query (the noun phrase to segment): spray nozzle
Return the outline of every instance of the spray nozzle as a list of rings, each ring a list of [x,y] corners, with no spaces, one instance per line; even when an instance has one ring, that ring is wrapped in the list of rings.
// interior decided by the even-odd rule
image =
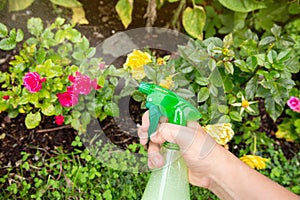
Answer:
[[[139,87],[139,91],[147,95],[146,106],[149,110],[149,116],[150,126],[148,132],[149,137],[155,132],[159,122],[161,116],[164,116],[168,118],[168,122],[171,123],[186,126],[187,121],[192,121],[197,120],[202,117],[201,113],[192,105],[187,101],[183,98],[179,96],[175,93],[169,90],[159,86],[153,84],[142,82]]]

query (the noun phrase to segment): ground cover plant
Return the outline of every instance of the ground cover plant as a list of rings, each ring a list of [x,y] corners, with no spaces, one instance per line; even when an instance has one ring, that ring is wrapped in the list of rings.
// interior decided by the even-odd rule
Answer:
[[[252,1],[243,1],[246,7],[236,4],[230,4],[226,1],[191,1],[165,2],[157,7],[158,11],[168,5],[175,5],[174,14],[184,12],[182,16],[183,31],[194,37],[188,44],[178,47],[179,56],[175,58],[165,52],[161,53],[151,49],[136,49],[124,56],[121,64],[107,65],[103,59],[96,56],[96,48],[92,46],[88,38],[79,31],[80,26],[70,23],[60,16],[46,23],[38,17],[27,19],[26,28],[11,27],[3,21],[0,25],[0,51],[14,54],[9,60],[3,59],[0,75],[0,109],[1,119],[0,146],[0,173],[1,197],[11,199],[140,199],[150,174],[138,171],[139,163],[146,163],[146,153],[137,140],[116,129],[111,123],[114,118],[120,117],[119,101],[131,95],[136,124],[140,122],[141,115],[145,110],[145,96],[136,90],[136,86],[142,81],[151,82],[174,91],[194,104],[204,116],[199,122],[219,144],[223,145],[249,165],[295,193],[300,194],[300,123],[299,119],[300,105],[299,58],[300,54],[299,25],[299,3],[295,1],[288,2],[267,0],[256,4]],[[191,199],[218,199],[207,190],[191,187]],[[103,131],[93,130],[92,125],[98,122],[110,134],[105,136],[112,140],[113,144],[102,144]],[[184,22],[186,16],[195,17],[202,22],[202,27],[187,27]],[[118,12],[128,9],[126,1],[120,0],[117,7]],[[126,153],[116,157],[110,157],[110,152],[120,148]],[[138,161],[133,161],[132,151],[144,156]],[[115,94],[122,80],[126,80],[121,91]],[[133,168],[135,173],[124,170],[129,167]],[[285,13],[285,18],[277,18]],[[134,10],[130,13],[134,16]]]

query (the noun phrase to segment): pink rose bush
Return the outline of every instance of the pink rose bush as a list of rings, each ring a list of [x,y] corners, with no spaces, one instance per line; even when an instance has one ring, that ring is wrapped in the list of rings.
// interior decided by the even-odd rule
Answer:
[[[86,95],[90,93],[92,88],[93,88],[96,90],[101,88],[97,83],[96,79],[92,80],[91,80],[89,76],[85,75],[83,75],[79,72],[76,72],[76,76],[72,76],[72,75],[68,77],[69,80],[72,84],[73,82],[74,93],[78,94],[82,94]]]
[[[67,87],[67,91],[62,93],[59,93],[55,96],[57,96],[60,103],[63,107],[70,107],[75,105],[78,104],[78,99],[80,94],[84,95],[88,95],[91,91],[93,89],[97,90],[101,88],[102,87],[97,84],[97,79],[91,80],[89,76],[81,74],[80,72],[76,72],[76,76],[69,75],[68,79],[72,84],[72,85]]]
[[[296,112],[300,113],[300,100],[296,97],[292,96],[287,102],[287,104],[290,108],[291,109]]]
[[[24,85],[28,90],[30,93],[34,93],[39,92],[42,88],[42,83],[46,81],[46,78],[41,78],[41,76],[36,72],[30,72],[24,75],[23,80]]]

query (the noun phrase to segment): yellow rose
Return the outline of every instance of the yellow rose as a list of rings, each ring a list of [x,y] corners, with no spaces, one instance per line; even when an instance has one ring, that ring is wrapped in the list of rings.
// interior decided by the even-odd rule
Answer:
[[[263,158],[259,156],[253,155],[246,155],[240,158],[240,160],[241,160],[252,168],[261,169],[265,169],[266,167],[266,163],[268,160],[267,158]]]
[[[127,55],[127,57],[126,61],[124,65],[125,68],[129,67],[133,70],[137,69],[146,64],[151,62],[151,55],[146,52],[143,52],[139,50],[133,50],[133,52]]]
[[[214,124],[205,126],[204,128],[208,134],[214,138],[218,144],[224,145],[231,140],[234,134],[234,131],[233,131],[230,123],[220,123],[218,124]]]
[[[144,78],[146,75],[144,71],[144,65],[149,63],[153,60],[151,60],[151,55],[146,52],[143,52],[139,50],[133,50],[133,52],[127,55],[127,58],[125,64],[122,66],[126,69],[130,68],[133,78],[137,79],[135,80],[140,80]]]
[[[170,89],[173,85],[174,81],[172,80],[172,76],[167,76],[165,80],[160,81],[159,85],[162,87],[167,88],[165,89]]]

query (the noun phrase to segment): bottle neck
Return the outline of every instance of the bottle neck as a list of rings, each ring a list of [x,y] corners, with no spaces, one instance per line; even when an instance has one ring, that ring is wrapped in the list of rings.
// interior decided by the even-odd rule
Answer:
[[[163,148],[164,147],[168,149],[175,150],[180,150],[179,146],[177,144],[168,142],[164,142],[163,144]]]

